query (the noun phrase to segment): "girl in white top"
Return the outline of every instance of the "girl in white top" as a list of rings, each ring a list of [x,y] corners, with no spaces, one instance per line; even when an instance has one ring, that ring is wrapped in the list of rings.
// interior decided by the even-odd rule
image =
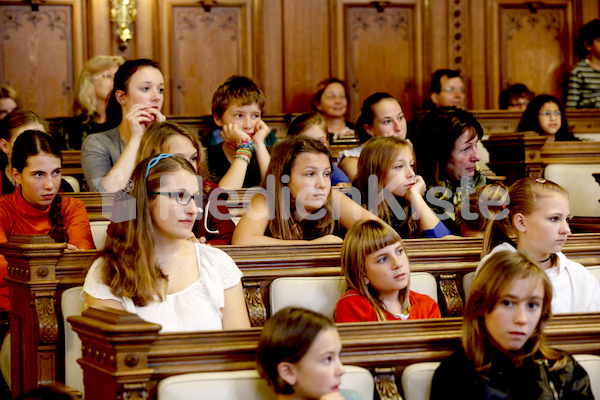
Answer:
[[[250,327],[241,284],[241,272],[230,257],[220,250],[189,240],[202,196],[195,171],[190,163],[182,158],[165,154],[143,160],[134,170],[132,176],[133,190],[124,196],[133,196],[129,201],[135,209],[131,214],[134,218],[114,224],[114,228],[109,232],[103,249],[87,274],[83,289],[87,296],[87,302],[89,307],[104,306],[124,310],[138,315],[145,320],[162,325],[162,332],[228,329],[242,329]]]
[[[482,255],[486,256],[479,263],[478,270],[485,261],[499,251],[524,251],[537,261],[549,277],[553,287],[552,309],[553,313],[596,312],[600,311],[600,285],[595,277],[582,265],[567,259],[561,250],[571,232],[567,221],[570,216],[568,194],[561,186],[544,179],[527,177],[517,181],[509,189],[510,203],[504,202],[508,206],[498,216],[503,218],[492,220],[488,223],[484,239]]]

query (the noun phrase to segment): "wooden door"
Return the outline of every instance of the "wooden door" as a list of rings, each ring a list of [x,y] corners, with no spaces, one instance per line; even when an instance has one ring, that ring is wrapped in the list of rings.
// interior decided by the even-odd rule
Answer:
[[[231,75],[241,74],[253,77],[255,53],[253,1],[249,0],[221,0],[217,2],[185,0],[161,0],[159,4],[160,52],[160,63],[165,76],[166,91],[164,111],[169,114],[197,116],[211,114],[212,95],[219,85]]]
[[[74,0],[54,0],[45,2],[34,10],[29,5],[12,2],[0,2],[0,82],[13,87],[22,99],[24,108],[33,110],[44,117],[53,117],[69,115],[71,97],[73,88],[75,71],[80,71],[83,63],[83,51],[82,44],[85,40],[82,27],[83,13],[81,2]]]
[[[573,27],[575,2],[571,0],[557,0],[542,2],[533,2],[502,0],[494,0],[491,4],[488,23],[489,30],[487,34],[488,40],[488,106],[492,108],[498,107],[498,97],[501,90],[511,84],[522,83],[526,85],[537,94],[550,94],[562,99],[563,86],[573,59]]]
[[[344,71],[350,92],[350,111],[351,119],[355,120],[359,113],[363,100],[371,94],[380,91],[387,92],[400,100],[407,118],[411,118],[422,101],[422,93],[421,86],[423,66],[423,54],[422,7],[420,1],[398,1],[376,2],[349,0],[338,0],[336,9],[338,42],[336,42],[337,60],[336,66],[339,71]]]

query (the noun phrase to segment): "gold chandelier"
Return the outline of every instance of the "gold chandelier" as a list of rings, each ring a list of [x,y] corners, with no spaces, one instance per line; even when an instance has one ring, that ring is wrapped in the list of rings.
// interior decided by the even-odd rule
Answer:
[[[116,23],[116,32],[119,42],[119,49],[124,50],[127,48],[128,42],[132,37],[132,33],[131,24],[135,21],[137,13],[136,4],[136,0],[111,0],[110,21]]]

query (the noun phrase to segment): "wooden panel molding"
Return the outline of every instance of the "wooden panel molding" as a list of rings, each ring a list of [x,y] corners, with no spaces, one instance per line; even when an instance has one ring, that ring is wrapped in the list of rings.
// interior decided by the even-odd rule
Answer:
[[[202,115],[211,114],[212,95],[219,85],[232,74],[254,75],[254,57],[253,3],[251,0],[207,2],[165,0],[161,2],[159,15],[161,35],[160,41],[161,55],[160,64],[164,74],[167,91],[163,111],[173,115]]]
[[[573,14],[574,0],[560,0],[542,3],[518,2],[507,0],[494,0],[490,9],[491,29],[488,33],[488,44],[491,54],[488,72],[488,104],[496,108],[500,91],[507,86],[514,83],[524,83],[537,94],[546,93],[562,99],[562,86],[573,58]]]
[[[24,108],[35,110],[41,115],[49,117],[68,115],[75,71],[80,70],[82,63],[82,42],[83,38],[82,25],[82,8],[79,1],[72,0],[45,2],[34,11],[29,5],[11,3],[0,4],[0,81],[15,88],[24,102]]]
[[[344,29],[344,43],[346,66],[346,75],[350,93],[350,113],[352,121],[356,119],[364,99],[374,92],[381,91],[388,92],[401,101],[405,113],[410,119],[419,107],[422,96],[418,82],[422,82],[422,19],[420,2],[367,2],[343,1]]]

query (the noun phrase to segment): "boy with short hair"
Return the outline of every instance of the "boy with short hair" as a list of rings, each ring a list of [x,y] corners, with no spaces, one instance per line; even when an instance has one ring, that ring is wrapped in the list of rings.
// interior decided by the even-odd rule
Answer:
[[[259,87],[249,78],[242,76],[234,75],[229,78],[218,88],[213,97],[212,108],[213,118],[217,126],[221,127],[221,135],[224,142],[212,146],[207,149],[207,161],[211,179],[223,188],[230,189],[258,186],[265,175],[270,161],[270,155],[264,141],[271,131],[261,118],[265,100],[265,96]]]
[[[571,70],[568,79],[568,89],[565,104],[566,108],[600,108],[600,20],[595,19],[583,26],[580,30],[578,40],[578,47],[579,55],[582,60],[575,64]]]

